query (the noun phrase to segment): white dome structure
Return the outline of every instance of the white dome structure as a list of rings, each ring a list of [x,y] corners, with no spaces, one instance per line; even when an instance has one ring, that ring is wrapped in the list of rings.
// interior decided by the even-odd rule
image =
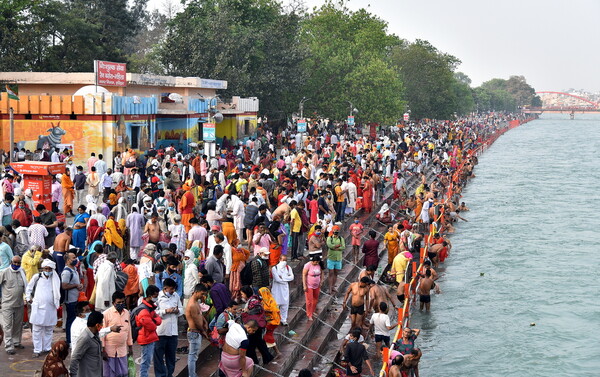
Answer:
[[[104,93],[110,93],[110,91],[105,88],[101,86],[92,85],[88,85],[82,87],[76,91],[73,95],[80,95],[82,96],[87,94]]]

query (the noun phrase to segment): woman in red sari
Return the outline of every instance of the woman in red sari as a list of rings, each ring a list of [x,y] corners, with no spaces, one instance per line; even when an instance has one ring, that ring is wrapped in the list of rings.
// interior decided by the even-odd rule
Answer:
[[[363,193],[363,207],[365,211],[365,212],[369,213],[372,211],[373,203],[373,185],[371,181],[366,175],[363,179],[363,183],[362,187]]]
[[[21,226],[28,227],[32,224],[33,216],[31,211],[26,204],[24,200],[19,200],[15,209],[13,213],[12,219],[20,222]]]
[[[87,245],[91,245],[94,241],[101,240],[103,231],[104,231],[104,227],[100,227],[97,220],[96,219],[92,219],[88,222],[87,229]]]

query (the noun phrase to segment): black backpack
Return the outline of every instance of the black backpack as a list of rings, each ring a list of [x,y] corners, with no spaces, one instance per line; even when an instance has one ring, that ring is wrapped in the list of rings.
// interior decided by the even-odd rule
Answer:
[[[130,314],[130,320],[131,330],[133,342],[136,342],[139,334],[139,332],[142,326],[138,326],[136,319],[137,315],[143,310],[145,309],[149,310],[148,306],[143,303],[142,303],[132,310]]]
[[[59,276],[61,280],[60,299],[60,304],[62,304],[64,303],[68,293],[69,289],[62,289],[62,274]],[[70,272],[70,276],[68,284],[71,284],[73,277],[73,271],[69,268],[65,268],[65,270],[67,270]],[[37,280],[36,283],[37,285]]]
[[[115,283],[115,290],[123,292],[128,281],[129,277],[126,272],[118,271],[116,272]]]
[[[245,265],[241,272],[240,271],[240,276],[242,285],[252,285],[253,281],[252,263],[257,259],[253,259]],[[263,262],[258,259],[259,262],[259,263]]]

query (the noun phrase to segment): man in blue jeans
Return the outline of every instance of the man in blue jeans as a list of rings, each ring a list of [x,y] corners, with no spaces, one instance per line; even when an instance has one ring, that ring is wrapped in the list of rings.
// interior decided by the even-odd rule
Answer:
[[[180,297],[177,292],[177,284],[172,278],[166,278],[163,282],[163,288],[158,295],[157,308],[156,312],[162,319],[162,323],[158,326],[157,331],[159,339],[154,348],[154,369],[156,377],[173,377],[176,360],[176,353],[178,342],[178,317],[184,314],[183,308]]]
[[[79,291],[83,289],[83,286],[80,281],[79,275],[75,268],[78,262],[76,255],[71,252],[69,252],[64,255],[65,267],[61,274],[61,287],[65,292],[64,302],[66,306],[66,340],[69,345],[71,342],[71,326],[76,317],[76,309],[75,311],[79,296]]]
[[[197,377],[196,370],[196,366],[201,346],[202,336],[208,337],[208,327],[206,321],[199,308],[199,302],[204,303],[208,295],[208,287],[203,284],[197,284],[186,308],[186,317],[188,325],[187,338],[189,343],[188,356],[188,377]]]

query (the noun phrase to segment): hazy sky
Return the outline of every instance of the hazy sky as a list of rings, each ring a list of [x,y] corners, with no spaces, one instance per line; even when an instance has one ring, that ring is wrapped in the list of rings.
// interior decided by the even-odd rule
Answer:
[[[507,78],[511,75],[523,75],[536,90],[561,90],[571,88],[600,92],[600,0],[370,0],[350,0],[347,5],[351,9],[366,8],[372,13],[387,21],[389,25],[389,32],[409,40],[420,39],[428,40],[441,51],[452,54],[462,61],[459,70],[467,74],[473,81],[474,86],[493,77]],[[323,0],[304,0],[309,9],[323,4]],[[163,0],[150,0],[151,4],[161,4]]]

